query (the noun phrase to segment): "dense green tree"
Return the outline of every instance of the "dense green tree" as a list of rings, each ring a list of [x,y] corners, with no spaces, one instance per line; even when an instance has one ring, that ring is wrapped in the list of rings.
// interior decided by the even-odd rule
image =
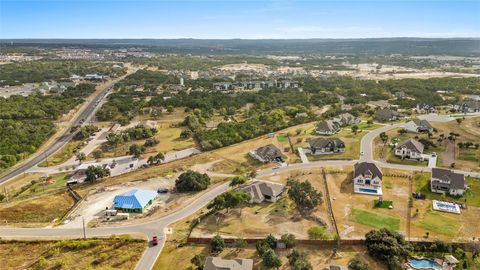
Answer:
[[[373,257],[378,259],[386,264],[390,270],[399,269],[402,263],[406,258],[411,250],[411,247],[401,234],[398,233],[385,228],[378,230],[373,230],[367,233],[365,237],[365,244],[368,250],[369,254]]]
[[[217,234],[211,239],[210,246],[210,250],[213,254],[217,254],[221,252],[222,252],[225,247],[224,239],[219,235]]]
[[[86,173],[86,181],[93,182],[98,179],[99,179],[110,176],[110,169],[106,167],[100,166],[94,166],[92,165],[88,167],[85,173]]]
[[[176,180],[175,185],[177,191],[179,192],[183,192],[200,191],[206,189],[210,183],[210,177],[206,174],[201,174],[197,172],[191,171],[193,170],[188,170],[180,175],[178,179]]]
[[[318,204],[322,202],[322,194],[313,188],[309,181],[301,182],[296,180],[290,179],[287,181],[288,193],[288,197],[294,201],[298,209],[305,211],[309,211],[314,209]]]
[[[244,184],[249,180],[246,177],[242,176],[236,176],[232,178],[230,184],[231,188],[232,187],[238,186]]]
[[[282,264],[280,259],[273,249],[267,249],[262,256],[262,261],[264,266],[278,269]]]

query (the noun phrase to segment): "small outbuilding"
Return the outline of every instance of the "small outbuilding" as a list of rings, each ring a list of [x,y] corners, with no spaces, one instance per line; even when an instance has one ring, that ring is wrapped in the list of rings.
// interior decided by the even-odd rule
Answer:
[[[142,213],[148,206],[152,204],[155,199],[157,198],[158,194],[156,191],[148,190],[136,189],[132,189],[134,190],[129,191],[123,195],[119,195],[115,196],[114,201],[114,209],[119,210],[125,212],[131,212]]]

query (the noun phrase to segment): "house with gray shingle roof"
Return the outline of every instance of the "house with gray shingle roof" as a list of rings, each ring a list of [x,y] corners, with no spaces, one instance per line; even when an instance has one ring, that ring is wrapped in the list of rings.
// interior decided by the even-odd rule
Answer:
[[[333,118],[333,121],[337,122],[341,125],[339,126],[344,126],[348,125],[357,124],[361,122],[362,121],[358,118],[349,113],[345,113],[338,115],[339,116]]]
[[[423,157],[424,145],[418,141],[414,139],[409,139],[398,143],[398,144],[395,149],[395,156],[397,156],[403,159],[405,158],[412,159],[422,160],[423,162]]]
[[[403,115],[396,111],[389,109],[378,109],[374,114],[374,118],[379,121],[384,121],[382,122],[389,121],[395,121],[403,118]]]
[[[326,135],[332,135],[340,131],[341,126],[338,122],[331,120],[326,120],[318,123],[315,129],[315,131],[317,134]]]
[[[369,162],[359,162],[354,165],[354,175],[353,179],[354,185],[354,192],[357,193],[372,195],[382,195],[382,173],[379,167],[375,163]]]
[[[264,146],[257,149],[253,151],[250,151],[249,155],[253,158],[259,161],[264,163],[273,162],[283,162],[283,156],[281,150],[272,144],[271,144]]]
[[[311,153],[315,155],[322,154],[340,153],[345,152],[345,144],[341,139],[337,138],[312,138],[307,141]]]
[[[252,270],[253,268],[253,260],[251,259],[223,259],[219,257],[215,257],[209,256],[208,258],[207,256],[205,263],[203,267],[204,270]]]
[[[239,189],[248,193],[252,196],[251,197],[250,203],[261,203],[265,201],[274,202],[278,200],[282,195],[285,190],[285,186],[280,184],[270,182],[260,181],[256,181],[246,186]]]
[[[405,129],[410,132],[420,133],[423,132],[431,133],[434,130],[432,125],[426,120],[415,119],[415,120],[410,121],[405,124]]]
[[[460,173],[456,173],[448,169],[432,168],[432,174],[430,183],[431,191],[433,192],[452,195],[453,196],[462,196],[467,189],[468,188],[466,180],[464,175]]]

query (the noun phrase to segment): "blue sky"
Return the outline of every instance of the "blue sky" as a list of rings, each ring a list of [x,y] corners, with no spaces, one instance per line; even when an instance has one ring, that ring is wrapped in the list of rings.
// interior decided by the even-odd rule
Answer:
[[[293,1],[289,0],[277,1],[260,0],[240,1],[227,0],[219,1],[195,0],[163,1],[159,0],[139,1],[126,0],[116,1],[108,0],[86,1],[65,0],[49,1],[40,0],[32,1],[17,0],[13,1],[0,0],[0,38],[252,38],[357,38],[380,37],[480,37],[480,1],[440,1],[426,0],[404,1],[383,0],[371,1]]]

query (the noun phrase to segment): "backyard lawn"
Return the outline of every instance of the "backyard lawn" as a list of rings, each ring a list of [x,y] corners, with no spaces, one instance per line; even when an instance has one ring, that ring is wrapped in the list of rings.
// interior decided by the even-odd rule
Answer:
[[[400,229],[400,219],[393,217],[381,214],[379,214],[363,210],[352,208],[351,217],[352,220],[360,224],[366,225],[377,229],[382,228],[386,228],[397,231]]]
[[[415,191],[426,195],[427,199],[434,200],[454,201],[457,202],[462,203],[466,202],[470,206],[480,207],[480,181],[474,179],[470,177],[466,177],[467,183],[469,187],[464,196],[460,197],[456,197],[430,192],[430,183],[431,173],[415,173]]]
[[[429,234],[433,236],[435,234],[439,234],[451,237],[457,236],[459,230],[462,225],[462,221],[460,221],[458,216],[454,214],[436,212],[432,210],[428,210],[422,218],[414,223],[415,225],[424,229],[431,233]]]

